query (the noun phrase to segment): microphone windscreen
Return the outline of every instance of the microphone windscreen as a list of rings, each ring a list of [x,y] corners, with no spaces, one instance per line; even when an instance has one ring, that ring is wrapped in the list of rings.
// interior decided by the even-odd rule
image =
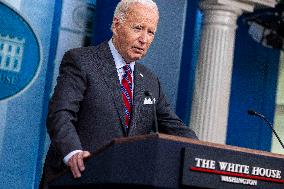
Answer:
[[[248,114],[251,115],[256,115],[256,112],[253,110],[248,110]]]
[[[144,94],[147,96],[151,96],[150,92],[149,91],[145,91]]]

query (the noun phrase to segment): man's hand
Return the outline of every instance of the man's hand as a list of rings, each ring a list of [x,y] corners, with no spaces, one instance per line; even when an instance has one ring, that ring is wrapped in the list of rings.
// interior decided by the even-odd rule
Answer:
[[[83,152],[79,152],[75,154],[69,159],[68,163],[67,163],[70,168],[72,173],[75,179],[76,178],[80,178],[81,176],[81,172],[85,170],[84,161],[82,160],[90,156],[91,155],[89,151],[81,151]]]

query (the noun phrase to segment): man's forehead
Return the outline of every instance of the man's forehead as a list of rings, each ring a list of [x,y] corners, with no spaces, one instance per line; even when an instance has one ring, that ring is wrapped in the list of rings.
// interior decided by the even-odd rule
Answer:
[[[146,26],[151,27],[155,30],[156,30],[158,22],[158,19],[156,15],[153,16],[153,14],[151,15],[146,13],[141,16],[141,14],[129,14],[127,15],[125,20],[124,23],[127,23],[134,26],[135,25],[142,25],[140,26],[148,25]]]
[[[134,16],[138,14],[144,13],[144,14],[146,13],[151,14],[152,17],[154,12],[155,16],[158,16],[158,12],[152,7],[148,5],[146,5],[139,3],[135,2],[137,3],[134,3],[130,4],[126,13],[127,15],[131,15]]]

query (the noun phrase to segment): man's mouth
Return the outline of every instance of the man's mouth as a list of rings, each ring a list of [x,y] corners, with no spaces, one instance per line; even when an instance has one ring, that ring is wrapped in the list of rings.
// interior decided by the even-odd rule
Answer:
[[[139,47],[133,47],[134,50],[139,53],[143,53],[144,51],[144,49]]]

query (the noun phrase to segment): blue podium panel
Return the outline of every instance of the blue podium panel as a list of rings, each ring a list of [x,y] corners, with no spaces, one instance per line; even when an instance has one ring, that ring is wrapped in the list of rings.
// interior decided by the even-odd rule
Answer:
[[[95,12],[95,6],[96,0],[60,0],[56,1],[34,0],[2,0],[0,3],[0,159],[0,188],[37,188],[41,177],[43,164],[45,157],[45,153],[49,142],[45,127],[45,122],[48,102],[57,76],[59,64],[64,53],[71,48],[85,46],[90,44],[90,38],[92,34],[92,18]]]
[[[37,188],[38,178],[38,169],[41,168],[41,161],[37,158],[41,157],[44,150],[40,140],[45,140],[44,111],[45,113],[45,86],[50,84],[50,80],[45,78],[47,69],[53,17],[54,1],[19,0],[17,1],[0,1],[0,8],[0,82],[0,145],[0,188],[22,188],[24,189]]]

